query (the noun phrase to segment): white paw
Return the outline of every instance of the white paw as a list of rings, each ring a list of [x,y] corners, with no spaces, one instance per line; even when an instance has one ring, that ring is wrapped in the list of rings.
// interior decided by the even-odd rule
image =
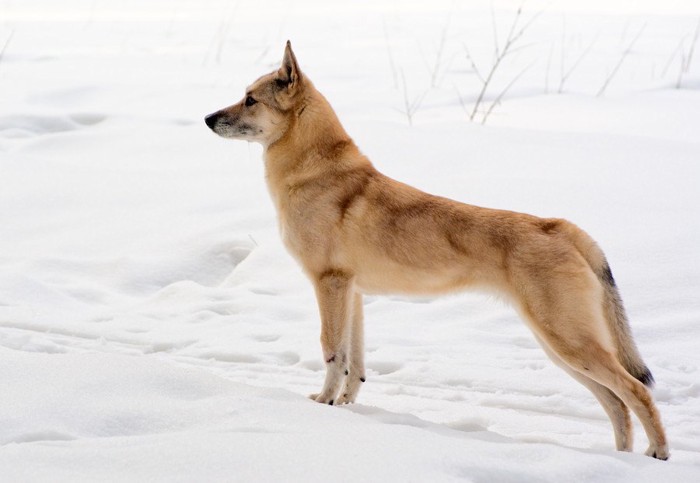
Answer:
[[[661,460],[667,460],[670,456],[667,445],[659,446],[654,445],[650,445],[648,449],[646,450],[645,455]]]
[[[334,399],[333,398],[328,396],[324,396],[323,394],[309,394],[309,399],[313,400],[320,403],[325,404],[334,405],[335,403]]]
[[[347,404],[351,404],[355,402],[356,396],[357,395],[351,395],[348,393],[344,393],[339,396],[337,402],[334,404],[340,405]]]
[[[361,386],[365,379],[364,377],[360,377],[350,374],[346,379],[345,385],[343,390],[337,400],[336,404],[350,404],[355,402]]]

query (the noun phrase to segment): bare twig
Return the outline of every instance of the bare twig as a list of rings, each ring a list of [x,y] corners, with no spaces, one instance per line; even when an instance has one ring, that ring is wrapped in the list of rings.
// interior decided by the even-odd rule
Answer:
[[[534,22],[536,20],[541,16],[544,10],[540,10],[531,17],[517,32],[512,39],[510,43],[512,44],[516,42]],[[522,3],[520,8],[522,10]]]
[[[564,77],[565,73],[566,48],[566,17],[564,14],[562,17],[562,30],[560,60],[560,79]]]
[[[463,110],[468,114],[469,114],[469,110],[465,101],[456,85],[453,84],[453,86],[457,95],[458,99]]]
[[[404,103],[404,113],[407,117],[408,122],[409,126],[412,126],[412,122],[413,116],[420,106],[428,91],[426,91],[416,97],[411,101],[409,98],[409,94],[403,69],[400,69],[400,73],[402,82],[402,86]]]
[[[680,89],[682,84],[683,76],[689,72],[692,59],[694,54],[695,46],[700,35],[700,18],[696,29],[687,54],[681,49],[681,63],[680,70],[676,86],[677,89]]]
[[[685,42],[686,37],[684,36],[679,42],[676,48],[672,53],[664,67],[661,74],[662,78],[666,76],[668,70],[676,56],[680,52],[682,52],[683,46]]]
[[[485,80],[481,74],[471,55],[469,50],[466,44],[462,44],[465,51],[467,58],[470,62],[472,69],[474,73],[482,84],[485,83]]]
[[[232,22],[231,23],[230,19],[227,21],[222,21],[220,29],[220,34],[217,45],[215,58],[217,64],[220,64],[221,58],[223,52],[223,48]]]
[[[205,66],[212,52],[213,52],[213,56],[217,64],[220,63],[224,48],[227,39],[228,33],[233,23],[234,17],[238,7],[238,3],[235,3],[232,8],[231,13],[222,19],[216,32],[211,41],[203,63]]]
[[[526,44],[511,48],[508,53],[509,56],[511,56],[518,53],[523,50],[527,49],[535,45],[538,45],[538,42],[531,42]]]
[[[548,95],[549,89],[549,78],[551,63],[552,58],[554,49],[554,43],[551,43],[547,62],[546,66],[545,77],[545,84],[544,93]]]
[[[622,45],[625,43],[631,22],[630,23],[630,18],[627,18],[625,25],[621,34],[620,41],[620,45]]]
[[[385,40],[389,61],[390,66],[392,73],[392,77],[395,89],[398,89],[398,77],[397,70],[389,38],[388,31],[386,23],[386,18],[383,21],[383,27]]]
[[[693,57],[695,46],[697,41],[700,36],[700,17],[698,23],[688,55],[686,60],[685,69],[688,73],[690,66]]]
[[[451,9],[446,22],[441,33],[441,37],[436,55],[435,62],[431,74],[431,87],[437,87],[437,83],[438,75],[439,74],[447,38],[454,10],[454,3],[452,9]]]
[[[515,51],[514,46],[531,24],[538,18],[542,11],[535,14],[523,25],[519,27],[519,22],[522,16],[522,12],[523,8],[521,3],[515,14],[504,44],[501,48],[496,41],[496,55],[492,65],[487,75],[482,81],[482,87],[478,95],[470,115],[470,121],[473,121],[495,74],[504,58]]]
[[[223,39],[225,31],[225,24],[222,19],[214,35],[211,40],[203,61],[203,65],[206,66],[212,53],[216,51],[217,45],[221,46]]]
[[[508,52],[508,50],[512,44],[513,32],[522,13],[522,6],[516,12],[513,22],[504,46],[502,51],[497,47],[495,59],[489,72],[483,83],[480,91],[470,116],[470,121],[473,121],[490,83],[498,67],[505,56]]]
[[[634,46],[636,42],[640,37],[644,31],[646,27],[646,22],[640,29],[638,33],[623,52],[618,62],[608,76],[598,92],[596,97],[599,97],[603,95],[609,84],[616,74],[627,56],[628,56]]]
[[[3,46],[0,50],[0,64],[1,64],[7,49],[12,39],[14,34],[14,30],[13,29],[10,33]]]
[[[497,24],[495,16],[495,11],[493,1],[490,4],[491,17],[492,23],[492,28],[494,45],[493,62],[498,58],[500,49],[499,46],[498,33],[497,28]]]
[[[562,93],[565,83],[584,58],[589,52],[597,41],[598,35],[597,35],[576,60],[569,70],[561,77],[558,89],[558,93]]]
[[[509,83],[498,95],[491,104],[482,119],[481,124],[485,124],[489,116],[497,105],[499,105],[502,99],[508,91],[519,79],[522,75],[534,65],[535,61],[534,61],[526,67],[512,79]]]
[[[259,63],[265,59],[265,58],[270,51],[271,50],[272,42],[266,41],[264,46],[257,58],[255,59],[255,63]],[[276,45],[280,42],[275,42],[275,46]]]

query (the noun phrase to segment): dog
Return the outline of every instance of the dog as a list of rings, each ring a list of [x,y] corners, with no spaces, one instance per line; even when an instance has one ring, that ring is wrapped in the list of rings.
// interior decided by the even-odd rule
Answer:
[[[543,218],[514,212],[477,207],[425,193],[379,173],[349,137],[329,103],[300,69],[289,41],[279,69],[261,77],[248,87],[242,100],[205,117],[206,125],[221,137],[257,142],[263,146],[266,180],[277,213],[282,241],[314,285],[321,319],[321,345],[326,367],[325,381],[320,393],[309,396],[317,402],[328,404],[354,403],[365,377],[363,341],[363,295],[392,293],[434,295],[470,288],[486,289],[506,299],[516,308],[550,358],[595,395],[612,422],[617,450],[631,451],[633,443],[630,408],[641,421],[650,443],[646,454],[665,461],[670,455],[660,416],[649,389],[655,381],[635,346],[617,286],[604,254],[592,238],[575,225],[563,219]]]

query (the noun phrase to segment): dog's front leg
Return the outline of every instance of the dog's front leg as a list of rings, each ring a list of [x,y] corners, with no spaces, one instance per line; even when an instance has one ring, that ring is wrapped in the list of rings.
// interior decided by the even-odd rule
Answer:
[[[351,326],[349,363],[349,373],[345,379],[345,386],[340,396],[336,401],[336,404],[345,404],[354,403],[361,385],[365,380],[364,353],[363,307],[362,296],[359,292],[353,295],[353,307],[351,317]]]
[[[315,401],[327,404],[333,404],[348,372],[348,337],[352,307],[352,276],[341,270],[326,270],[315,281],[315,287],[321,320],[321,344],[327,372],[325,382],[321,392],[310,396]]]

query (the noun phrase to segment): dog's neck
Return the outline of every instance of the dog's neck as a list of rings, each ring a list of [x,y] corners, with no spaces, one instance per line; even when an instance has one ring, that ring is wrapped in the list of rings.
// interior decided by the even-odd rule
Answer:
[[[264,148],[266,176],[277,183],[299,172],[322,174],[335,169],[328,161],[337,159],[340,150],[357,149],[354,143],[344,129],[327,100],[309,84],[306,88],[303,99],[294,110],[287,130],[279,139]]]

